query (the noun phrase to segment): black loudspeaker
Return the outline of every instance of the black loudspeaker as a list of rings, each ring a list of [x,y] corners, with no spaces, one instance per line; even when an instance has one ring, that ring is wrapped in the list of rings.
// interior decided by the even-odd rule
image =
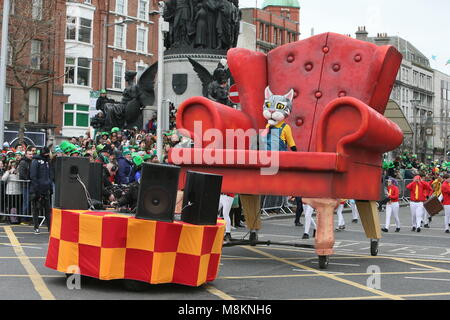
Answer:
[[[136,218],[169,222],[173,222],[175,209],[180,169],[180,167],[171,165],[160,164],[144,163],[142,169],[139,188],[136,214]]]
[[[91,199],[97,200],[101,202],[103,197],[102,198],[103,192],[103,167],[102,163],[89,163],[89,170],[88,189]]]
[[[222,176],[218,175],[189,171],[186,173],[186,181],[183,198],[183,207],[181,217],[181,221],[197,225],[216,225],[222,184]]]
[[[88,189],[89,173],[89,158],[73,157],[59,157],[56,159],[55,172],[55,208],[78,210],[85,210],[89,208],[86,195],[85,188]],[[79,180],[83,183],[85,187],[81,184]]]

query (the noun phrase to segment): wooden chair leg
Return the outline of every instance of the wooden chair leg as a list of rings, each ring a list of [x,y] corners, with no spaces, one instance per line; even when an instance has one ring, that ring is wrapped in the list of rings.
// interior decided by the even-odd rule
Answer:
[[[334,212],[338,205],[339,205],[339,201],[334,199],[302,199],[304,203],[305,203],[316,209],[317,213],[317,226],[315,242],[315,249],[318,256],[328,256],[333,254],[334,238]]]
[[[380,220],[376,201],[356,201],[356,203],[362,224],[367,238],[372,239],[381,239],[382,237],[381,233]]]

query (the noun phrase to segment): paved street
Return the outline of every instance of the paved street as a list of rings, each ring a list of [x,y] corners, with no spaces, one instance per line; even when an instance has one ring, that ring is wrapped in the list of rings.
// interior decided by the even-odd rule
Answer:
[[[402,231],[394,234],[394,226],[381,240],[378,257],[372,257],[369,252],[369,242],[365,237],[360,223],[351,223],[351,213],[344,213],[348,229],[336,233],[336,253],[331,257],[328,269],[320,271],[314,250],[274,245],[270,246],[240,246],[223,248],[219,277],[212,283],[196,288],[178,285],[155,285],[142,292],[131,292],[124,289],[121,281],[103,281],[82,278],[81,289],[68,290],[65,275],[44,267],[48,237],[48,233],[33,235],[31,227],[0,224],[0,299],[56,299],[60,300],[97,299],[182,300],[276,300],[311,299],[450,299],[450,235],[443,232],[443,214],[434,218],[430,229],[425,229],[420,233],[411,233],[409,208],[401,208]],[[314,240],[300,240],[304,228],[294,226],[292,216],[286,219],[269,219],[264,221],[260,239],[279,242],[312,244]],[[232,232],[234,238],[244,237],[246,229],[239,229]],[[384,222],[384,212],[380,218]]]

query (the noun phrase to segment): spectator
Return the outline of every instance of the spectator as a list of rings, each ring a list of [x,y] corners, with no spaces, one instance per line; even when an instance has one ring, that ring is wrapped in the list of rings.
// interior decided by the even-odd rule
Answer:
[[[118,172],[116,176],[116,183],[119,184],[128,184],[134,181],[133,177],[132,176],[132,160],[131,151],[127,150],[123,152],[123,156],[119,157],[117,161],[118,161]]]
[[[31,163],[33,158],[33,154],[31,150],[29,150],[25,152],[25,156],[19,163],[18,167],[19,179],[23,181],[29,181],[30,179],[30,173]],[[22,186],[23,201],[22,214],[24,215],[28,215],[29,213],[29,202],[30,204],[29,197],[29,182],[21,182]]]
[[[30,197],[33,217],[34,229],[35,234],[40,234],[39,225],[39,215],[42,213],[45,219],[48,230],[50,231],[50,219],[51,197],[53,189],[52,186],[52,180],[49,162],[50,151],[47,147],[43,147],[39,155],[34,156],[31,166],[30,174],[31,180]]]
[[[19,174],[17,168],[17,164],[15,160],[10,160],[7,169],[2,177],[2,181],[6,183],[6,192],[5,190],[6,198],[6,211],[11,215],[16,215],[10,217],[10,222],[13,224],[19,224],[20,222],[18,216],[21,209],[21,202],[22,189],[19,181]]]

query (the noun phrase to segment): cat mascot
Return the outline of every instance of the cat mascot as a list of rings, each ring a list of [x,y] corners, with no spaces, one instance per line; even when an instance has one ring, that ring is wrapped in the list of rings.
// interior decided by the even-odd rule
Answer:
[[[285,121],[292,111],[292,102],[294,95],[294,91],[290,90],[286,95],[274,95],[268,86],[265,90],[265,101],[263,107],[263,115],[267,122],[266,128],[261,134],[259,146],[260,150],[277,151],[297,151],[296,145],[293,137],[291,128]],[[256,195],[247,195],[241,194],[240,198],[247,227],[250,231],[250,235],[249,239],[252,245],[256,245],[258,238],[258,231],[261,227],[260,210],[260,196]]]

